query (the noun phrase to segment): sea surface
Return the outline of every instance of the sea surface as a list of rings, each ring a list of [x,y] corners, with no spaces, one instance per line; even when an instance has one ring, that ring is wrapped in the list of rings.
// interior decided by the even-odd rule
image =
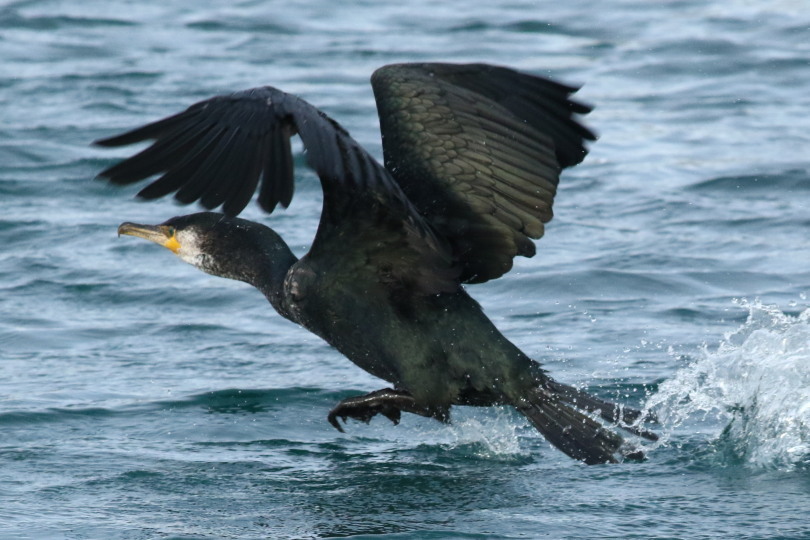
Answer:
[[[192,539],[331,538],[378,539],[673,538],[810,538],[810,11],[806,0],[643,1],[639,0],[347,2],[27,0],[0,2],[0,539]],[[137,149],[95,149],[90,142],[181,110],[205,97],[267,84],[298,94],[333,115],[378,158],[381,153],[376,111],[368,79],[376,66],[403,61],[491,62],[583,85],[577,97],[596,106],[586,123],[601,135],[583,164],[563,174],[552,220],[534,258],[518,260],[513,272],[494,282],[467,288],[505,334],[558,378],[603,397],[656,411],[661,441],[646,444],[647,461],[588,467],[554,450],[510,408],[455,408],[451,425],[407,415],[397,427],[380,418],[339,433],[326,422],[326,413],[339,399],[384,387],[313,335],[284,320],[248,285],[207,276],[150,243],[115,234],[120,221],[155,223],[192,210],[169,199],[144,204],[133,197],[140,186],[117,188],[94,179],[98,171]],[[299,255],[306,253],[318,222],[321,194],[315,175],[300,166],[297,194],[290,208],[267,217],[253,204],[243,215],[276,228]]]

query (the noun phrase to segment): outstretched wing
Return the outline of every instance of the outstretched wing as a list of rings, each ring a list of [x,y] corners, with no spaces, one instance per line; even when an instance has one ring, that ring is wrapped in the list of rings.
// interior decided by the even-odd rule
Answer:
[[[360,261],[383,282],[404,283],[416,292],[431,293],[454,290],[458,287],[458,272],[454,271],[447,246],[417,212],[388,171],[375,160],[336,122],[304,100],[271,87],[262,87],[202,101],[177,114],[114,137],[95,141],[100,146],[120,146],[150,140],[155,141],[143,151],[104,170],[98,175],[118,184],[132,183],[163,173],[140,192],[139,196],[150,200],[176,192],[175,198],[186,205],[198,200],[209,210],[222,205],[225,213],[232,216],[241,212],[259,186],[258,203],[269,213],[278,205],[287,206],[293,195],[294,176],[290,139],[297,132],[304,145],[308,162],[320,178],[324,193],[324,205],[319,228],[309,256],[328,255],[336,265],[341,263],[339,256],[356,265]]]
[[[352,139],[340,125],[303,100],[271,87],[262,87],[202,101],[177,114],[114,137],[95,141],[100,146],[121,146],[154,139],[153,144],[138,154],[102,171],[99,175],[116,184],[129,184],[163,173],[160,177],[140,191],[138,197],[154,199],[176,192],[175,198],[185,205],[197,201],[210,210],[222,205],[224,213],[234,216],[243,210],[261,182],[258,202],[265,211],[272,212],[277,204],[289,206],[294,190],[294,173],[290,142],[291,135],[300,134],[306,148],[309,163],[324,182],[353,182],[359,188],[395,193],[388,173]]]
[[[596,139],[594,134],[575,120],[573,114],[587,114],[591,108],[568,98],[577,89],[542,78],[505,68],[481,64],[459,65],[430,63],[389,65],[375,71],[371,80],[378,106],[383,142],[385,164],[419,212],[451,243],[454,256],[462,266],[461,280],[472,284],[499,277],[510,269],[515,255],[532,256],[536,253],[533,241],[543,235],[545,223],[552,219],[552,207],[561,169],[579,163],[587,152],[583,142]]]

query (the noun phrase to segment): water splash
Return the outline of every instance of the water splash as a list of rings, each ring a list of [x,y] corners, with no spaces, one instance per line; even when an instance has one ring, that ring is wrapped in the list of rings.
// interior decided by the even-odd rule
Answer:
[[[464,444],[477,443],[481,447],[480,457],[493,457],[520,456],[526,454],[526,449],[521,447],[518,435],[519,425],[515,422],[514,417],[504,407],[494,409],[495,414],[485,415],[472,415],[452,424],[451,430],[456,440],[456,444]]]
[[[426,423],[420,434],[420,445],[429,440],[447,450],[451,450],[484,459],[496,461],[518,459],[531,455],[530,451],[521,444],[520,432],[524,425],[508,407],[479,408],[458,406],[453,408],[453,416],[451,424]]]
[[[711,435],[714,443],[721,451],[733,459],[755,468],[770,468],[791,469],[810,466],[810,308],[793,317],[774,307],[755,302],[739,301],[740,305],[749,310],[748,318],[740,328],[724,337],[715,351],[705,346],[698,359],[661,385],[658,392],[650,397],[646,406],[655,411],[665,427],[664,442],[682,427]]]

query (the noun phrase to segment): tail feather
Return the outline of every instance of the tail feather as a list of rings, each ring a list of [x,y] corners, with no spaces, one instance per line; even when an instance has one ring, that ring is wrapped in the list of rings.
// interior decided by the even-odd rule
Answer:
[[[566,403],[589,412],[599,414],[601,418],[619,427],[649,440],[656,441],[659,437],[654,433],[637,426],[642,419],[643,412],[637,409],[625,406],[621,406],[598,398],[574,387],[547,378],[546,385]],[[642,420],[656,421],[649,415]]]
[[[535,389],[530,396],[515,405],[518,411],[525,415],[550,443],[571,457],[589,464],[614,463],[618,461],[617,456],[624,443],[622,437],[608,430],[595,420],[564,403],[561,396],[541,387]]]

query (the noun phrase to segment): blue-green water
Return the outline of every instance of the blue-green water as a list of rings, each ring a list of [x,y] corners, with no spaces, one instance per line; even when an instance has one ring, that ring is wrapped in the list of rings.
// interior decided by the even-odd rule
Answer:
[[[499,538],[810,537],[810,40],[810,12],[802,1],[542,2],[213,2],[26,0],[0,6],[0,539]],[[584,164],[564,175],[551,223],[534,259],[522,259],[504,279],[469,289],[504,333],[561,379],[605,397],[657,410],[662,438],[643,463],[585,467],[552,449],[511,410],[459,408],[450,427],[409,415],[395,428],[381,419],[337,433],[324,418],[340,398],[382,387],[315,337],[279,318],[259,293],[245,285],[206,276],[149,243],[115,237],[121,221],[157,222],[191,210],[166,201],[144,204],[132,200],[137,188],[115,189],[92,178],[123,154],[89,147],[89,142],[174,112],[211,95],[269,83],[302,96],[328,111],[379,157],[378,123],[367,76],[383,63],[426,60],[499,63],[585,85],[578,96],[598,107],[587,120],[601,135]],[[313,236],[321,206],[315,178],[301,167],[302,179],[290,210],[269,217],[250,207],[245,216],[274,226],[301,255]]]

